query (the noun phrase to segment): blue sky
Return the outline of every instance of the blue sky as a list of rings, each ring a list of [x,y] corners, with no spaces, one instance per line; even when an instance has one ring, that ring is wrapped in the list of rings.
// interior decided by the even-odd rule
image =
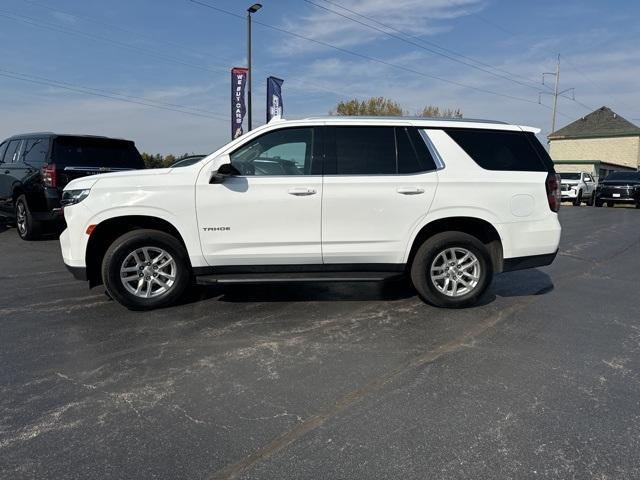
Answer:
[[[340,100],[382,95],[395,99],[412,114],[429,104],[462,109],[466,117],[498,119],[550,129],[550,95],[541,96],[546,108],[538,103],[541,72],[554,70],[556,54],[562,54],[561,89],[574,87],[577,102],[565,97],[559,101],[559,127],[590,112],[587,107],[609,106],[626,118],[640,124],[640,2],[633,0],[606,1],[437,0],[262,0],[264,8],[255,15],[255,20],[353,52],[338,51],[255,23],[254,28],[254,123],[264,123],[265,77],[271,74],[285,79],[283,91],[287,119],[328,113]],[[229,68],[245,65],[245,20],[184,0],[3,0],[0,6],[0,90],[2,98],[0,138],[16,133],[46,130],[116,136],[134,139],[141,150],[164,153],[209,152],[229,139]],[[251,1],[226,0],[200,0],[242,16]],[[326,10],[330,9],[395,34],[403,32],[409,44]],[[136,103],[128,103],[104,97],[116,95]],[[68,88],[51,85],[52,79]],[[166,107],[161,109],[139,103]]]

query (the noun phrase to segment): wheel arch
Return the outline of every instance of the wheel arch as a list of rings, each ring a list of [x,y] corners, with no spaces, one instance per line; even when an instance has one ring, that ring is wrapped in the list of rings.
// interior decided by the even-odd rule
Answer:
[[[87,271],[87,277],[91,287],[102,284],[101,271],[101,264],[108,247],[118,238],[124,234],[133,230],[148,229],[161,231],[169,234],[175,237],[188,252],[187,247],[183,237],[175,226],[170,222],[164,219],[158,217],[147,215],[126,215],[122,216],[111,217],[97,224],[93,229],[87,243],[85,258],[85,263]]]
[[[466,233],[477,238],[486,246],[491,256],[494,272],[499,274],[503,269],[503,241],[498,231],[489,221],[477,217],[461,216],[454,216],[436,219],[422,226],[414,237],[406,262],[407,268],[410,268],[416,253],[421,244],[426,240],[434,235],[445,232],[452,231],[456,231]]]

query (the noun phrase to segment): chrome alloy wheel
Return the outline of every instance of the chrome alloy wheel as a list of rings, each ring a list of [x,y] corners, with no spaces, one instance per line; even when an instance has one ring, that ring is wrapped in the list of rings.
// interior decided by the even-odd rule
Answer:
[[[23,202],[21,200],[16,207],[16,223],[18,231],[21,235],[25,235],[27,231],[27,217],[26,208]]]
[[[120,276],[122,283],[128,292],[140,298],[153,298],[164,294],[170,290],[175,283],[177,270],[176,263],[170,254],[161,248],[155,247],[141,247],[130,253],[123,262],[120,269]]]
[[[481,270],[478,258],[470,251],[464,248],[458,247],[448,248],[436,255],[430,267],[430,277],[433,284],[438,291],[449,297],[459,297],[469,293],[478,285],[480,278]]]

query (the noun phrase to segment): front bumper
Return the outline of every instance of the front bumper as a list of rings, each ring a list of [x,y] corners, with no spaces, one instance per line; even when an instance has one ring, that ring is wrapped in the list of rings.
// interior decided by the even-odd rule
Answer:
[[[563,190],[562,189],[561,194],[562,199],[575,199],[577,196],[577,190]]]
[[[620,189],[605,188],[596,191],[596,200],[600,201],[604,201],[626,203],[640,203],[640,189]]]

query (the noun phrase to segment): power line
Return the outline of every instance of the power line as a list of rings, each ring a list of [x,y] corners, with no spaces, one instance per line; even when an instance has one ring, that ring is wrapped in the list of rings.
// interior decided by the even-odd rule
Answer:
[[[256,20],[253,21],[255,23],[270,29],[329,48],[336,50],[349,55],[357,57],[410,73],[440,81],[446,83],[488,94],[532,104],[539,104],[536,101],[522,97],[515,96],[465,84],[460,82],[433,75],[420,71],[360,53],[319,40],[304,36],[300,34],[278,27]],[[244,17],[240,15],[198,0],[186,0],[192,3],[244,20]]]
[[[73,36],[88,38],[97,41],[105,42],[126,49],[130,50],[171,63],[211,72],[228,71],[227,67],[209,67],[188,62],[147,49],[116,40],[82,31],[60,27],[54,23],[38,20],[31,17],[20,15],[10,12],[4,10],[0,10],[0,17],[22,22],[37,27]]]
[[[35,0],[22,0],[27,4],[45,9],[55,13],[59,13],[77,19],[83,20],[87,22],[94,23],[98,25],[144,39],[153,41],[153,43],[166,45],[179,48],[186,52],[192,53],[201,56],[206,56],[201,52],[195,52],[191,47],[165,39],[160,39],[132,30],[127,29],[120,26],[105,22],[99,19],[71,12],[67,10],[63,10],[59,8],[55,8]],[[223,61],[228,61],[223,59],[217,59]]]
[[[455,51],[446,48],[434,42],[410,35],[392,26],[343,6],[338,3],[331,0],[324,0],[324,2],[330,4],[350,13],[364,19],[397,33],[403,37],[395,35],[374,26],[322,6],[310,0],[304,0],[305,2],[374,30],[378,31],[386,35],[443,57],[497,77],[507,80],[532,89],[538,90],[539,86],[533,81],[527,78],[495,66],[475,59]],[[502,75],[485,69],[450,56],[454,55],[491,69],[506,74]],[[419,44],[424,44],[432,46],[447,53],[439,52]],[[522,78],[529,84],[515,79],[515,78]]]
[[[227,117],[210,112],[207,114],[194,112],[192,108],[187,106],[158,102],[147,98],[121,94],[116,92],[77,85],[73,85],[44,77],[30,75],[0,68],[0,76],[26,82],[58,88],[78,93],[116,100],[123,102],[187,114],[205,118],[227,120]]]

